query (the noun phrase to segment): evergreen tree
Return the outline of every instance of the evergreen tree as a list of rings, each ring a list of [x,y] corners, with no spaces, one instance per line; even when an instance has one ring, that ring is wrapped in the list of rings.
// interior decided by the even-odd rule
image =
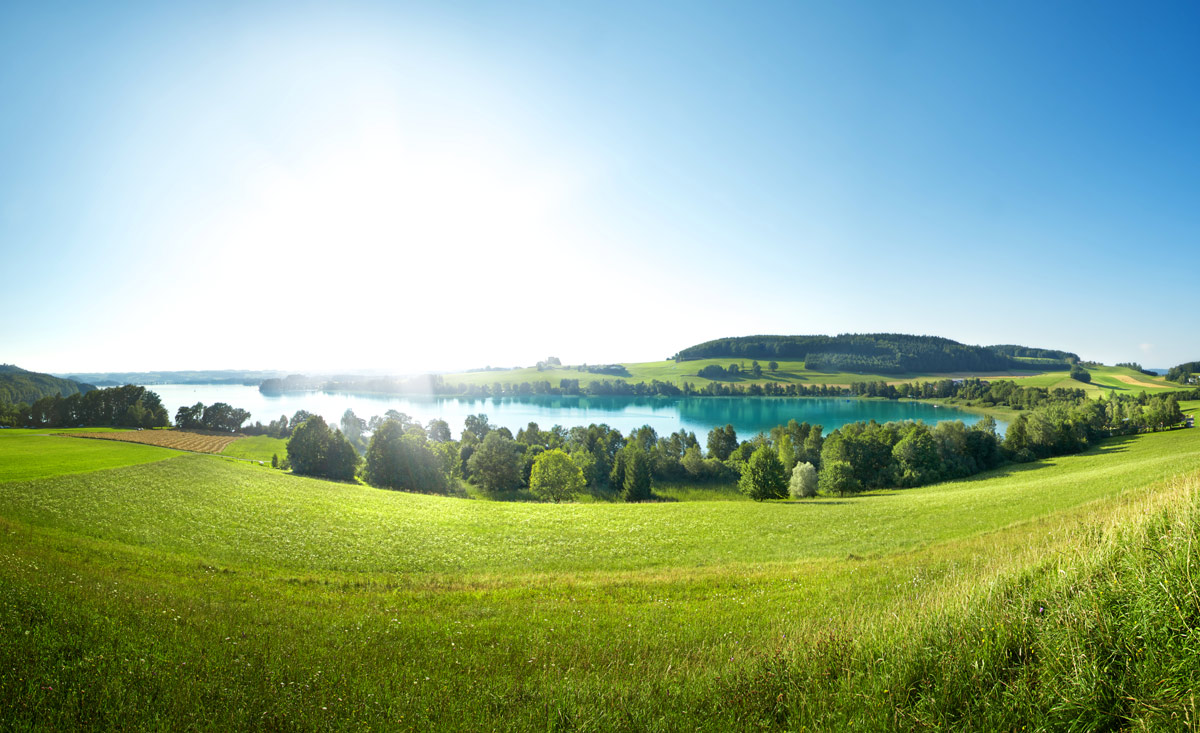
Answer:
[[[739,489],[755,501],[787,497],[788,479],[783,465],[774,449],[767,445],[762,445],[755,450],[746,463],[739,482]]]
[[[624,487],[623,498],[628,502],[635,502],[646,501],[652,498],[652,483],[650,463],[647,454],[635,448],[628,453],[625,466]]]

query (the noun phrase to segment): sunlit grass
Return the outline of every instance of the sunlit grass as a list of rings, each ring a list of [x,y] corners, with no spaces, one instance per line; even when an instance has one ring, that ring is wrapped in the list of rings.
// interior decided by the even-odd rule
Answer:
[[[17,481],[160,461],[179,454],[178,452],[156,447],[136,444],[84,440],[54,435],[48,431],[2,430],[0,434],[0,482]]]
[[[788,729],[1097,729],[1116,711],[1166,727],[1185,707],[1195,669],[1189,619],[1172,608],[1200,609],[1186,582],[1196,484],[1174,478],[1200,471],[1200,430],[1114,440],[1097,451],[968,481],[849,499],[767,504],[715,501],[560,506],[500,503],[404,494],[296,477],[201,454],[88,474],[0,484],[0,698],[6,701],[6,722],[17,728],[272,728],[673,730]]]
[[[273,455],[277,455],[280,460],[286,459],[286,440],[262,435],[244,437],[237,440],[225,447],[222,453],[224,455],[269,463]]]

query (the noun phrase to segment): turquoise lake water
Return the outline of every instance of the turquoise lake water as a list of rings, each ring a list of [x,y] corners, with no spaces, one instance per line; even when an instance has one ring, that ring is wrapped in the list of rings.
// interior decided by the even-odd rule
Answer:
[[[457,437],[468,414],[485,413],[493,425],[508,427],[514,433],[533,421],[544,430],[556,424],[568,427],[603,422],[626,433],[648,423],[661,436],[682,429],[695,432],[701,440],[714,426],[732,424],[743,439],[792,419],[823,425],[826,433],[847,423],[874,419],[879,422],[917,420],[932,424],[945,420],[961,420],[969,425],[980,420],[980,415],[929,403],[835,398],[694,398],[578,397],[533,396],[472,399],[448,397],[406,397],[317,392],[264,395],[255,387],[231,385],[146,385],[160,395],[172,418],[180,405],[223,402],[248,410],[254,420],[266,423],[284,414],[291,416],[300,408],[319,415],[336,425],[347,408],[366,420],[393,408],[425,423],[437,417],[446,420]]]

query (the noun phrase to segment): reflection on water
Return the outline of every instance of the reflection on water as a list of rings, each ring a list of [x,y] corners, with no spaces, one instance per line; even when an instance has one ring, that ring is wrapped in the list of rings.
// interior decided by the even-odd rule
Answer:
[[[874,419],[879,422],[915,419],[929,423],[957,419],[972,425],[980,416],[959,410],[917,402],[823,398],[723,397],[713,398],[528,396],[487,398],[413,397],[317,392],[264,395],[257,388],[237,385],[149,385],[163,400],[172,417],[180,406],[202,403],[224,402],[250,411],[253,420],[266,422],[302,409],[322,416],[335,425],[347,408],[364,419],[394,409],[426,423],[435,417],[446,420],[457,437],[467,414],[486,413],[490,423],[516,431],[535,421],[544,429],[556,424],[568,427],[603,422],[626,433],[647,423],[662,435],[682,429],[696,432],[701,438],[714,426],[732,424],[740,436],[746,437],[794,419],[824,426],[827,432],[847,423]]]

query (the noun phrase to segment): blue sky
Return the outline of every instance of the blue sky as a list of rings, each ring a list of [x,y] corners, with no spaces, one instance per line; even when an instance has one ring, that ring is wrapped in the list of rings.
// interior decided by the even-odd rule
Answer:
[[[43,371],[233,368],[424,370],[530,363],[549,354],[570,362],[652,360],[699,341],[726,335],[892,331],[941,335],[969,343],[1016,343],[1073,350],[1088,358],[1163,367],[1200,357],[1197,270],[1200,260],[1200,7],[1193,3],[622,3],[467,4],[281,3],[59,4],[38,2],[0,6],[0,235],[8,306],[0,311],[0,360]]]

